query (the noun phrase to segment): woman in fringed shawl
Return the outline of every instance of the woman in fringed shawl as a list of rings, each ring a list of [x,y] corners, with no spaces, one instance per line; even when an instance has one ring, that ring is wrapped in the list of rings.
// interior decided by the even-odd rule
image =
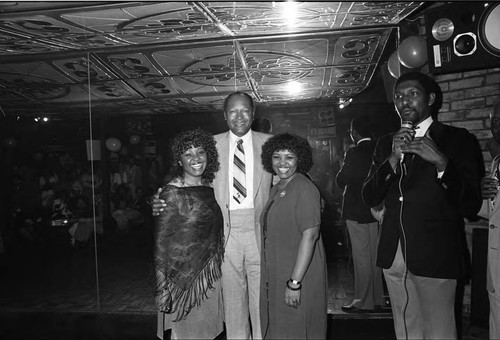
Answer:
[[[160,198],[166,201],[167,206],[156,219],[155,246],[156,299],[159,310],[158,317],[158,330],[157,334],[160,339],[213,339],[223,331],[223,312],[221,290],[221,264],[223,260],[223,219],[220,208],[215,199],[214,192],[210,185],[219,166],[218,155],[212,135],[200,128],[179,134],[175,137],[172,145],[173,161],[172,170],[173,180],[163,187],[160,193]]]

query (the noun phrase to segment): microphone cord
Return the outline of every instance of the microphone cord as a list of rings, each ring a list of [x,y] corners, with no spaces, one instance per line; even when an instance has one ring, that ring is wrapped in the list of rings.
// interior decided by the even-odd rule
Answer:
[[[402,160],[400,161],[401,172],[399,180],[400,206],[399,218],[401,233],[402,231],[402,240],[404,248],[404,259],[403,257],[405,267],[403,277],[403,285],[405,292],[405,302],[402,311],[402,315],[405,333],[405,339],[408,340],[408,332],[406,320],[406,311],[408,306],[409,300],[409,296],[407,284],[408,269],[407,266],[407,253],[406,236],[404,228],[403,220],[404,198],[402,187],[402,182],[404,175],[406,171],[406,167]]]

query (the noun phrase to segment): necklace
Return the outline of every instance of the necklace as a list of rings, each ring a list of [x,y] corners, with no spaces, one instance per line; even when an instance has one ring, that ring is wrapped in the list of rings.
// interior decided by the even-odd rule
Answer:
[[[278,190],[277,189],[276,196],[277,196],[279,192],[279,197],[283,198],[286,194],[286,190],[285,189],[289,182],[295,177],[296,173],[295,172],[292,176],[287,179],[285,183],[281,185],[278,182],[277,186]]]

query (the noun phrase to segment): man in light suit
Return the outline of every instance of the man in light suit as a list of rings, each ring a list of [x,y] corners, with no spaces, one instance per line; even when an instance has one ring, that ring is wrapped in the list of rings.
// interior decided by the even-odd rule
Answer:
[[[489,328],[489,335],[490,339],[500,339],[500,197],[499,193],[500,167],[500,101],[494,107],[490,116],[491,122],[491,131],[493,136],[488,146],[489,151],[493,158],[491,166],[490,176],[483,179],[482,186],[482,190],[483,198],[487,200],[486,205],[487,212],[485,217],[489,218],[488,241],[487,285],[487,289],[489,296],[490,305]]]
[[[225,256],[222,269],[223,296],[225,309],[226,335],[228,339],[261,339],[259,306],[260,290],[260,249],[261,245],[260,216],[268,198],[272,179],[272,175],[264,170],[261,163],[261,147],[270,135],[250,130],[254,116],[255,108],[252,98],[247,93],[235,92],[227,97],[224,103],[224,115],[230,131],[215,136],[216,144],[219,153],[221,168],[217,173],[213,183],[216,198],[222,210],[224,218]],[[239,202],[234,197],[238,194],[234,187],[233,172],[233,165],[234,155],[237,143],[241,138],[245,152],[246,184],[246,197]]]
[[[260,216],[268,198],[272,180],[272,175],[263,169],[261,161],[261,147],[270,135],[250,130],[254,118],[255,108],[252,98],[248,94],[240,92],[234,92],[225,99],[224,106],[224,117],[230,130],[214,136],[219,155],[220,169],[217,173],[213,183],[215,196],[224,216],[224,226],[225,248],[224,261],[222,265],[222,279],[226,329],[226,339],[260,339],[262,335],[260,321],[259,301],[260,297],[260,253],[261,245]],[[242,180],[235,180],[238,170],[234,170],[235,153],[238,153],[244,164],[245,171]],[[161,200],[155,199],[153,203],[153,215],[160,213]],[[237,151],[240,139],[244,152]]]
[[[417,72],[408,72],[397,79],[394,89],[394,103],[402,122],[410,120],[415,128],[402,127],[397,131],[379,139],[373,157],[371,169],[363,187],[363,199],[371,208],[384,202],[386,210],[381,227],[377,256],[377,265],[383,268],[392,306],[396,338],[401,339],[457,339],[454,310],[457,281],[465,273],[465,261],[463,241],[464,217],[475,217],[481,206],[481,179],[485,173],[481,150],[476,138],[465,129],[442,124],[436,120],[442,96],[439,86],[432,78]]]

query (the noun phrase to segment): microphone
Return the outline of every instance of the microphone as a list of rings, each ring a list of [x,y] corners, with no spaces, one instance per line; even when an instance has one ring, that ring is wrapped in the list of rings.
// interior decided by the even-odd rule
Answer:
[[[401,124],[401,128],[404,128],[413,129],[413,122],[409,121],[403,121]],[[402,153],[401,156],[400,162],[402,163],[404,160],[404,153]]]
[[[413,122],[409,121],[403,121],[401,125],[401,128],[406,128],[413,129]]]

